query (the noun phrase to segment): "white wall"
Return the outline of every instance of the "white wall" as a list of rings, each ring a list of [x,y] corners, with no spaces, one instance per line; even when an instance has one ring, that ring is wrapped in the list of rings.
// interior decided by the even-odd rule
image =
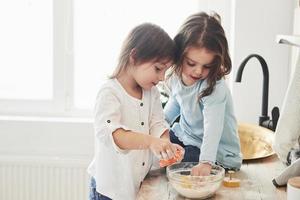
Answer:
[[[48,118],[10,117],[0,117],[0,155],[29,156],[67,158],[82,159],[84,160],[92,158],[94,147],[94,135],[92,121],[88,120],[59,118]]]
[[[238,66],[244,58],[250,54],[255,53],[259,54],[264,57],[268,65],[270,77],[269,80],[269,112],[275,106],[281,107],[288,82],[289,74],[289,47],[287,46],[275,43],[276,34],[292,34],[293,12],[295,4],[294,0],[235,0],[234,21],[235,26],[233,32],[234,39],[233,65],[234,67],[232,73],[235,77]],[[255,59],[249,61],[244,70],[241,83],[233,83],[232,87],[236,114],[239,121],[258,123],[258,118],[261,113],[262,89],[262,80],[263,74],[259,62]]]

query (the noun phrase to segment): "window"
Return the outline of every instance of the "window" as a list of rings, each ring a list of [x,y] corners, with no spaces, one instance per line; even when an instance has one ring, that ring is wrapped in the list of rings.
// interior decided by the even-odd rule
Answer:
[[[191,14],[201,10],[205,11],[216,10],[223,16],[229,6],[225,2],[221,3],[217,0],[196,0],[190,1],[180,0],[176,1],[170,0],[153,0],[149,1],[131,0],[126,1],[116,0],[105,1],[91,0],[12,0],[0,2],[0,24],[3,28],[0,39],[0,65],[1,69],[0,78],[0,114],[62,115],[75,116],[90,115],[98,89],[103,82],[112,72],[116,64],[122,42],[131,28],[143,22],[151,22],[159,25],[163,28],[173,37],[185,18]]]
[[[0,62],[1,69],[0,78],[0,99],[52,99],[52,93],[52,30],[52,0],[35,0],[31,1],[17,0],[11,0],[9,1],[0,1],[0,22],[1,26],[0,49],[0,53],[1,57]]]
[[[66,44],[67,30],[64,19],[69,15],[66,8],[70,6],[70,2],[66,0],[62,1],[56,0],[10,0],[10,1],[0,1],[0,24],[1,28],[0,47],[0,67],[1,71],[0,76],[0,114],[19,115],[29,114],[30,115],[51,114],[63,112],[64,96],[61,91],[61,88],[65,88],[60,74],[65,71],[65,60],[64,52],[66,48],[63,50],[61,43]]]
[[[190,13],[195,13],[198,9],[198,1],[192,1],[155,0],[147,1],[134,0],[126,1],[112,0],[108,1],[86,0],[85,1],[75,0],[74,31],[74,44],[75,60],[74,64],[75,68],[74,88],[75,106],[88,109],[92,108],[95,97],[99,87],[103,82],[107,76],[111,74],[116,64],[121,44],[130,30],[135,26],[144,22],[151,22],[161,26],[173,37],[182,22]]]

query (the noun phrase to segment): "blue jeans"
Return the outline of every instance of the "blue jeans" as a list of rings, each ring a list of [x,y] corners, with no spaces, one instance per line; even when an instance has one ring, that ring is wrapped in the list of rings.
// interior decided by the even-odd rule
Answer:
[[[179,145],[183,147],[185,150],[184,158],[183,158],[182,162],[199,162],[200,150],[199,148],[191,145],[184,145],[178,138],[171,129],[169,133],[170,136],[170,140],[171,142]]]
[[[113,200],[108,197],[101,194],[96,191],[96,182],[94,178],[92,176],[90,184],[90,189],[89,200]]]

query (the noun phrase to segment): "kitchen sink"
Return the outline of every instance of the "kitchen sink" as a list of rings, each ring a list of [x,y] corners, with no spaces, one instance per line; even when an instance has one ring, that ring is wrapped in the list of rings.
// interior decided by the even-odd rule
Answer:
[[[274,132],[268,129],[254,124],[246,123],[239,123],[238,126],[238,131],[240,139],[241,146],[241,150],[243,155],[243,160],[249,160],[265,158],[275,154],[275,153],[272,148],[272,147],[274,140]]]

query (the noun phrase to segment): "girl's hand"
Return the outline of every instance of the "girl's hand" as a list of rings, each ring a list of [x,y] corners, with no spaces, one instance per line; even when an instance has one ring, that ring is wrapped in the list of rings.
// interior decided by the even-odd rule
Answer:
[[[174,163],[181,162],[182,158],[183,160],[184,154],[184,150],[181,146],[176,144],[171,144],[175,146],[176,150],[175,156],[170,159],[160,159],[159,163],[160,167],[165,167],[173,164]]]
[[[175,145],[176,149],[176,150],[180,152],[180,156],[177,158],[177,162],[181,162],[182,161],[184,157],[185,151],[183,147],[177,144],[172,144]]]
[[[155,137],[151,138],[149,147],[150,149],[154,154],[154,155],[160,159],[170,159],[174,157],[176,153],[177,149],[182,149],[182,147],[178,145],[172,144],[169,140],[158,138],[153,138]]]
[[[206,176],[210,175],[211,170],[212,168],[211,164],[207,163],[200,163],[198,164],[192,168],[191,173],[192,176]]]

